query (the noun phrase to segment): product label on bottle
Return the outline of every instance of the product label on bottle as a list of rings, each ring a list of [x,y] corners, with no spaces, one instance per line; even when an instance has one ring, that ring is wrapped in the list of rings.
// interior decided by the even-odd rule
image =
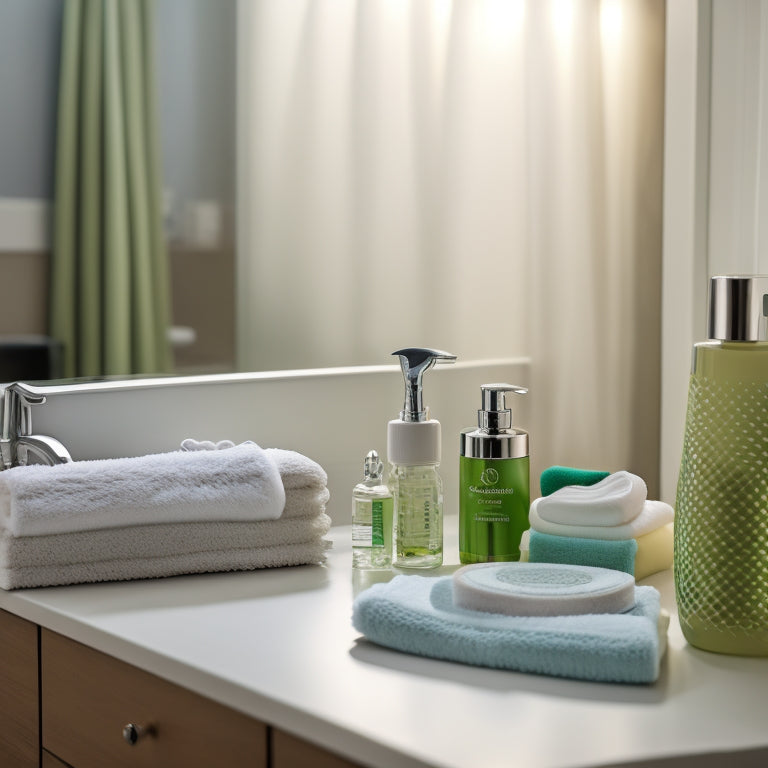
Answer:
[[[372,500],[372,514],[371,537],[371,546],[376,547],[384,547],[384,514],[383,501],[379,499]]]
[[[460,491],[459,548],[462,563],[505,561],[517,561],[520,557],[519,545],[522,533],[529,528],[528,517],[530,501],[529,478],[529,457],[511,459],[478,459],[461,456],[460,461]]]

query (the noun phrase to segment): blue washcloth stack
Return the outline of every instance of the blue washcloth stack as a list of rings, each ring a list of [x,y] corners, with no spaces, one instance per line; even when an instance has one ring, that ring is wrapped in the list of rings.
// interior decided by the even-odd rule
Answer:
[[[673,508],[664,502],[648,500],[645,482],[641,478],[626,471],[612,473],[555,466],[545,470],[541,477],[542,496],[531,504],[529,518],[531,526],[527,559],[531,562],[598,566],[626,571],[639,579],[672,566]]]
[[[629,612],[621,613],[556,616],[515,616],[464,609],[455,604],[452,577],[398,576],[388,583],[374,585],[356,598],[353,609],[354,627],[374,643],[405,652],[440,659],[487,667],[585,680],[627,683],[652,683],[657,679],[666,636],[658,591],[651,587],[635,587],[635,605]]]

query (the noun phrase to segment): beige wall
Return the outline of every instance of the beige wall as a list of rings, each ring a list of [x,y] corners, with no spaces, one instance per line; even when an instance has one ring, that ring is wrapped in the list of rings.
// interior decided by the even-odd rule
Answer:
[[[174,246],[170,253],[173,301],[173,324],[194,327],[198,338],[193,345],[175,349],[176,370],[183,373],[233,370],[235,345],[234,296],[234,248],[230,243],[220,249],[203,251]],[[44,252],[0,252],[0,285],[3,291],[0,306],[0,335],[43,334],[47,333],[47,307],[49,254]]]

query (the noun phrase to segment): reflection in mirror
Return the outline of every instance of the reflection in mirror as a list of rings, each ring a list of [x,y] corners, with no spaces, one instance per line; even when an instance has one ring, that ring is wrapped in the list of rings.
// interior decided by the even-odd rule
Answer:
[[[658,432],[664,52],[664,0],[574,0],[568,3],[525,0],[403,0],[261,0],[144,0],[155,15],[156,90],[163,179],[161,199],[173,294],[174,365],[177,371],[260,370],[388,362],[391,350],[416,344],[448,349],[462,361],[524,355],[532,360],[531,392],[540,445],[558,448],[561,463],[578,462],[577,435],[589,433],[613,463],[648,477],[656,475]],[[11,201],[0,214],[15,223],[44,221],[53,195],[62,8],[60,0],[5,0],[0,6],[0,49],[15,65],[0,67],[2,120],[13,120],[13,130],[1,132],[0,198]],[[0,227],[5,295],[0,307],[0,332],[45,334],[49,240],[24,226]],[[17,200],[36,202],[17,215]]]
[[[0,6],[0,47],[9,66],[0,67],[0,93],[6,130],[0,131],[0,262],[5,284],[15,286],[0,306],[0,380],[60,376],[66,371],[54,360],[61,352],[39,352],[44,336],[58,336],[56,314],[49,313],[49,273],[54,273],[52,297],[59,283],[50,256],[62,225],[53,208],[60,159],[70,158],[68,184],[77,185],[75,194],[63,193],[75,258],[83,255],[80,245],[85,217],[81,169],[93,160],[84,149],[86,143],[101,157],[94,132],[84,133],[88,116],[81,103],[71,121],[69,140],[76,147],[68,153],[55,152],[61,133],[63,100],[60,96],[65,61],[77,57],[76,72],[68,79],[79,89],[78,103],[98,90],[97,111],[117,89],[94,88],[92,80],[129,64],[130,42],[142,31],[121,26],[125,19],[112,19],[115,35],[108,49],[104,7],[125,5],[148,11],[147,20],[154,22],[154,68],[162,183],[157,198],[171,278],[172,318],[164,333],[173,351],[172,364],[161,366],[162,370],[187,373],[228,371],[234,367],[234,232],[235,60],[236,0],[223,0],[214,4],[199,0],[158,0],[133,4],[92,3],[79,5],[102,12],[101,55],[94,53],[93,18],[81,18],[67,59],[62,48],[66,41],[65,14],[72,2],[9,0]],[[104,323],[87,319],[83,312],[95,303],[75,298],[76,325],[101,332]],[[109,173],[103,167],[88,205],[106,209],[104,187]],[[108,310],[134,294],[126,275],[116,297],[103,298]],[[105,244],[107,226],[101,213],[95,218],[102,231],[95,236]],[[141,164],[128,162],[123,169],[128,178]],[[106,288],[107,277],[104,272],[93,281]],[[29,365],[20,363],[19,357],[36,359]],[[102,373],[80,368],[76,374]],[[117,60],[110,61],[109,50],[117,51]],[[130,241],[129,221],[123,223]],[[103,343],[98,346],[111,350],[114,345]]]

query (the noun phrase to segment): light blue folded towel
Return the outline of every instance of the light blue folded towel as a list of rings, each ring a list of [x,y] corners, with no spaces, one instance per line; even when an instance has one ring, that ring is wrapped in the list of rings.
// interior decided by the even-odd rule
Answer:
[[[652,683],[658,678],[662,647],[659,636],[660,595],[653,587],[636,587],[636,606],[626,613],[565,616],[512,616],[461,609],[454,604],[451,577],[400,576],[387,583],[376,584],[356,597],[353,609],[353,626],[372,642],[408,653],[481,666],[594,681],[633,683]]]
[[[638,545],[635,539],[615,540],[603,540],[547,534],[531,529],[529,541],[529,563],[556,563],[599,567],[622,571],[634,575],[635,557]]]

